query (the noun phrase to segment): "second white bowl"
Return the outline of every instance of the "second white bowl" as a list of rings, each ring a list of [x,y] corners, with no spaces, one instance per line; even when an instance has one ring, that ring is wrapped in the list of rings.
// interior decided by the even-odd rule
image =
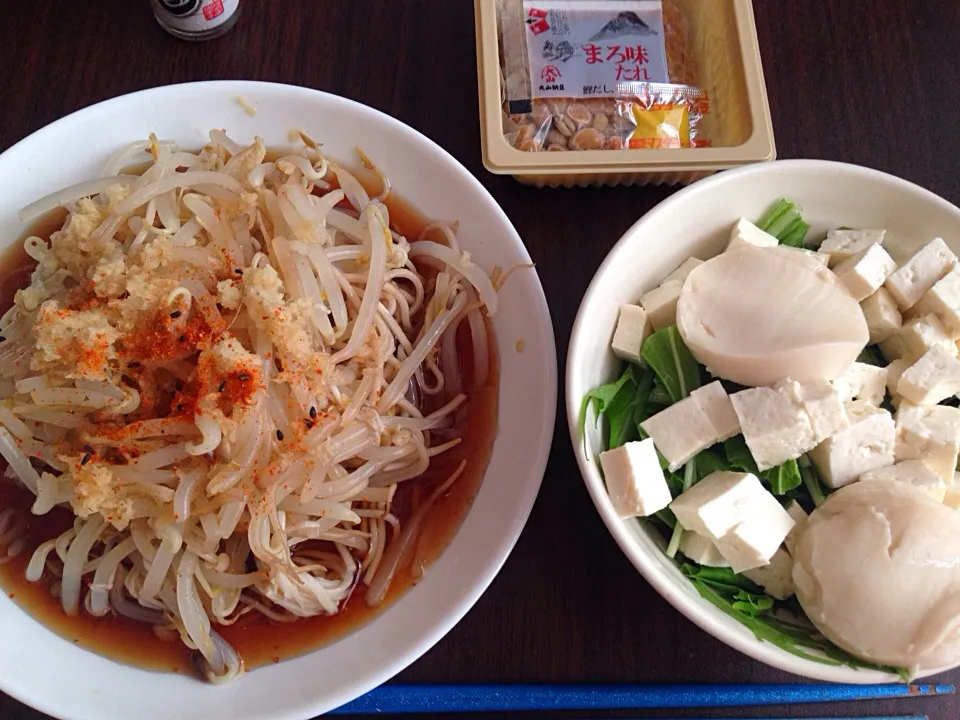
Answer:
[[[659,593],[690,620],[728,645],[766,664],[813,679],[850,683],[896,682],[897,676],[877,671],[832,666],[799,658],[769,643],[758,640],[751,631],[702,598],[674,562],[663,554],[664,541],[657,530],[642,521],[620,519],[612,506],[596,459],[601,447],[600,431],[588,422],[586,444],[580,436],[577,417],[584,394],[617,376],[621,362],[609,350],[620,304],[633,303],[689,257],[707,259],[724,250],[732,224],[741,217],[758,218],[781,196],[797,202],[803,209],[803,218],[812,225],[809,237],[817,237],[838,226],[887,228],[885,246],[898,261],[923,242],[939,235],[960,254],[960,210],[942,198],[907,181],[870,169],[828,161],[794,160],[754,166],[717,175],[678,192],[648,213],[624,234],[598,270],[581,303],[568,350],[566,382],[567,414],[571,437],[586,486],[606,526],[627,557]]]

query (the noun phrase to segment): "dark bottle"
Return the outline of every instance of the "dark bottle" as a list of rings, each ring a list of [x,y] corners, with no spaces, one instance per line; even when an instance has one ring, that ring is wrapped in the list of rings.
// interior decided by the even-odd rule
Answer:
[[[186,40],[205,40],[220,36],[232,28],[239,16],[240,0],[151,0],[154,15],[162,27],[176,37]]]

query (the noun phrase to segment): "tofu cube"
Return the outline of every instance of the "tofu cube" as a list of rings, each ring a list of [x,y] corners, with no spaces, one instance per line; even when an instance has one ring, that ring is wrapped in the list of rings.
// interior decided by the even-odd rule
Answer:
[[[934,405],[960,392],[960,359],[937,346],[929,350],[918,360],[904,371],[896,385],[897,393],[911,402],[920,405]]]
[[[720,381],[716,381],[695,390],[691,391],[690,395],[710,421],[714,429],[716,436],[715,442],[722,442],[740,433],[740,423],[728,394],[724,389]]]
[[[790,500],[785,508],[788,514],[794,520],[795,524],[783,542],[791,556],[794,551],[794,546],[803,525],[809,516],[800,504],[795,500]]]
[[[820,246],[818,252],[825,254],[829,257],[829,265],[834,266],[866,250],[871,246],[882,244],[885,234],[885,230],[863,229],[865,230],[832,230],[828,232],[827,237]]]
[[[667,461],[671,472],[679,468],[695,455],[718,441],[718,434],[712,422],[694,398],[687,397],[644,421],[641,426]]]
[[[960,268],[955,267],[932,287],[912,309],[919,315],[934,314],[939,317],[947,332],[955,339],[960,337]]]
[[[647,438],[641,441],[630,442],[618,448],[600,453],[600,461],[610,499],[619,517],[624,518],[650,515],[663,509],[671,503],[672,497],[665,479],[653,441]]]
[[[757,519],[741,523],[717,541],[717,546],[721,553],[730,563],[732,571],[739,573],[768,565],[773,555],[777,552],[793,525],[793,520],[777,504],[780,512],[774,519]]]
[[[931,314],[911,320],[905,324],[900,333],[903,346],[903,358],[914,362],[932,348],[938,347],[956,358],[958,351],[956,344],[947,331],[943,324],[936,315]]]
[[[948,274],[957,262],[957,257],[941,238],[936,238],[925,245],[902,266],[888,277],[885,285],[897,302],[902,312],[911,308],[932,288],[934,284]]]
[[[828,486],[835,489],[856,481],[863,472],[893,464],[895,460],[896,426],[889,412],[865,403],[848,403],[846,409],[850,424],[848,428],[825,440],[810,452],[809,457]]]
[[[795,588],[792,578],[792,572],[793,560],[786,550],[780,548],[772,556],[768,565],[743,572],[744,576],[766,590],[769,595],[780,600],[785,600],[795,594]]]
[[[902,316],[897,305],[896,301],[889,291],[882,287],[861,302],[861,308],[864,314],[868,327],[871,344],[877,344],[898,333],[903,325]]]
[[[729,563],[723,557],[713,541],[709,538],[692,531],[685,531],[681,539],[679,549],[690,560],[704,566],[713,567],[729,567]]]
[[[745,218],[741,218],[734,226],[731,233],[731,238],[726,250],[728,251],[750,246],[757,247],[775,247],[780,244],[776,237],[762,230],[754,224]]]
[[[931,314],[919,318],[915,318],[907,322],[901,329],[899,333],[895,334],[880,342],[878,346],[885,358],[891,362],[897,359],[903,359],[911,365],[932,347],[940,347],[950,354],[957,355],[957,345],[950,337],[942,323],[937,316]]]
[[[676,325],[677,305],[682,287],[682,283],[675,281],[669,281],[643,295],[640,300],[640,304],[646,312],[648,321],[655,330]]]
[[[833,269],[841,283],[858,302],[863,300],[878,290],[886,280],[897,268],[896,263],[881,245],[875,243],[862,252],[842,262]]]
[[[770,495],[753,474],[739,472],[713,472],[684,492],[670,504],[670,508],[685,531],[694,532],[714,540],[724,535],[746,519],[746,507],[754,502],[761,506],[767,501],[761,496]]]
[[[896,418],[896,461],[913,460],[922,460],[947,483],[952,483],[960,449],[960,409],[941,405],[929,406],[919,406],[904,400],[898,408]]]
[[[684,283],[689,275],[693,270],[704,262],[698,258],[692,257],[685,261],[675,270],[663,279],[662,284],[673,281]]]
[[[888,370],[884,367],[879,367],[865,363],[855,362],[844,374],[834,380],[832,385],[843,403],[859,400],[878,406],[882,403],[887,389]]]
[[[779,465],[788,460],[796,458],[816,446],[815,434],[809,417],[801,405],[773,388],[759,387],[741,391],[730,396],[746,442],[761,471]]]
[[[849,423],[844,406],[839,395],[831,383],[827,381],[800,383],[787,379],[776,384],[775,389],[793,402],[803,408],[809,418],[814,437],[814,442],[818,443],[848,427]]]
[[[619,316],[611,346],[614,354],[622,359],[635,363],[640,362],[640,355],[642,344],[649,335],[651,330],[646,311],[637,305],[622,305],[619,312]]]
[[[715,472],[703,479],[672,502],[670,507],[683,528],[709,538],[715,542],[722,555],[736,572],[767,564],[795,523],[771,494],[763,488],[756,476],[748,473],[728,472]]]
[[[929,495],[939,502],[943,502],[947,487],[942,478],[921,460],[906,460],[891,466],[876,469],[863,473],[860,477],[860,482],[866,482],[878,480],[884,480],[902,482],[913,486]]]

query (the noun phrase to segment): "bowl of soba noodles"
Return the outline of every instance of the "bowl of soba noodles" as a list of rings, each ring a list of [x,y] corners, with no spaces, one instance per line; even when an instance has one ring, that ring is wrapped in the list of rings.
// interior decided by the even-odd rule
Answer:
[[[437,145],[396,120],[351,101],[304,88],[249,82],[207,82],[148,90],[89,107],[44,128],[0,155],[6,191],[0,200],[0,615],[0,689],[51,715],[67,718],[305,718],[333,709],[387,680],[429,649],[469,610],[505,561],[529,514],[544,471],[554,424],[556,356],[549,314],[530,256],[504,214],[473,176]]]

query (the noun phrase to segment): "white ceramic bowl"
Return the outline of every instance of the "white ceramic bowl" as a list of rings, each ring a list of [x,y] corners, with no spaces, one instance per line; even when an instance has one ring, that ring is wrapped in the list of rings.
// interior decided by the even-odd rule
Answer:
[[[187,677],[142,671],[80,649],[44,628],[0,593],[0,689],[46,713],[64,718],[142,720],[175,718],[300,719],[323,713],[360,695],[393,676],[433,646],[467,612],[496,575],[521,532],[539,489],[554,428],[556,393],[556,352],[547,305],[535,271],[514,274],[501,292],[502,311],[494,319],[501,353],[501,399],[498,434],[487,475],[473,506],[452,543],[417,586],[376,619],[338,642],[302,657],[254,670],[227,686],[215,687]],[[225,128],[237,140],[250,140],[257,133],[270,145],[286,144],[289,131],[299,127],[322,143],[331,156],[348,159],[358,145],[390,176],[396,191],[429,216],[460,221],[460,241],[478,263],[487,268],[531,262],[510,221],[477,180],[444,150],[414,130],[377,111],[338,97],[305,88],[250,82],[207,82],[148,90],[101,103],[71,115],[35,133],[0,156],[4,191],[0,196],[0,236],[9,244],[23,232],[16,214],[23,205],[61,187],[96,176],[112,151],[151,132],[189,147],[202,147],[210,128]],[[249,116],[236,101],[242,95],[258,112]],[[524,339],[525,353],[514,350],[519,339]]]
[[[862,683],[897,681],[896,676],[876,671],[834,667],[798,658],[771,644],[757,640],[749,630],[700,597],[662,550],[665,544],[659,533],[639,521],[619,519],[608,497],[596,458],[600,442],[599,430],[588,426],[586,451],[577,426],[581,398],[591,389],[614,378],[621,364],[609,348],[620,304],[636,302],[641,294],[657,286],[662,278],[691,256],[707,259],[723,251],[733,224],[739,217],[758,218],[781,196],[801,204],[804,219],[812,225],[810,237],[822,237],[828,229],[842,226],[888,229],[885,245],[898,260],[922,242],[940,235],[960,253],[960,209],[917,185],[874,170],[827,161],[795,160],[756,165],[723,173],[685,188],[651,210],[625,233],[599,268],[581,304],[568,349],[566,384],[568,424],[582,475],[600,515],[624,553],[656,590],[685,616],[722,641],[759,661],[796,674],[827,681]]]

